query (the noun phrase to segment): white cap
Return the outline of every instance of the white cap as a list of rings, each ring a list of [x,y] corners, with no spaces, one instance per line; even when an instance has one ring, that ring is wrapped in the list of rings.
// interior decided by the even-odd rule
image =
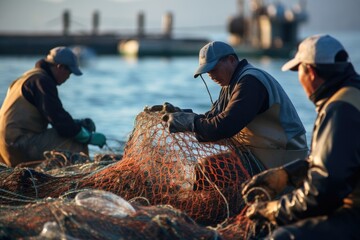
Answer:
[[[298,50],[294,58],[289,61],[282,66],[282,71],[291,70],[296,71],[298,66],[300,63],[315,64],[338,64],[335,62],[335,58],[338,52],[345,49],[339,41],[332,37],[328,35],[315,35],[307,38],[300,43]]]

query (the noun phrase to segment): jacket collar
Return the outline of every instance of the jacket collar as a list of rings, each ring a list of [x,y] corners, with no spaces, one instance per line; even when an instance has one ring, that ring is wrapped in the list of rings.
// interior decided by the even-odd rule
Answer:
[[[238,80],[236,76],[238,76],[238,74],[243,68],[249,64],[247,60],[246,59],[242,59],[238,64],[234,72],[230,81],[229,87],[230,86],[237,82],[237,80]]]
[[[359,85],[360,83],[360,77],[355,71],[352,64],[351,63],[349,67],[345,72],[335,75],[329,79],[327,79],[325,83],[318,88],[309,98],[314,103],[316,107],[316,111],[319,112],[324,104],[325,104],[330,97],[342,87],[348,85],[354,85],[352,84]]]
[[[38,61],[37,61],[35,65],[35,68],[39,68],[45,71],[56,84],[57,86],[58,84],[52,72],[50,66],[51,68],[51,64],[47,62],[43,59],[42,59]]]

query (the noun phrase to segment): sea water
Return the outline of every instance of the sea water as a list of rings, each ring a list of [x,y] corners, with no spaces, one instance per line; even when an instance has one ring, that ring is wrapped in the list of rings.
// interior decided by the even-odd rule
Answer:
[[[112,56],[97,56],[84,63],[82,69],[84,74],[79,77],[71,74],[70,79],[58,88],[60,97],[64,107],[74,118],[92,118],[96,124],[96,130],[105,134],[108,139],[109,146],[113,146],[120,142],[126,141],[134,126],[134,121],[137,114],[142,111],[145,106],[169,102],[181,108],[191,108],[196,113],[203,113],[210,109],[212,99],[217,100],[220,87],[209,79],[207,75],[203,75],[211,93],[210,97],[201,78],[194,79],[193,74],[198,65],[198,56],[184,57],[158,57],[128,58],[117,55]],[[306,129],[308,141],[310,140],[312,128],[316,114],[314,107],[305,94],[298,80],[296,72],[281,72],[281,66],[289,59],[274,59],[266,57],[254,59],[247,58],[250,63],[268,72],[276,78],[288,94],[294,105]],[[24,72],[33,67],[35,62],[44,56],[0,56],[0,104],[5,97],[7,89],[10,83]],[[355,68],[360,72],[360,32],[339,32],[331,34],[340,40],[348,51]],[[103,151],[95,147],[91,147],[92,152]]]

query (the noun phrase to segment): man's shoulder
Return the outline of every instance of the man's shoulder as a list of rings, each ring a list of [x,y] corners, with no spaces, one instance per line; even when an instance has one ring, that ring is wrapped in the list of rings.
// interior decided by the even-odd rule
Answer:
[[[42,80],[45,80],[50,78],[49,74],[43,69],[39,68],[34,68],[24,73],[25,76],[30,79],[30,78]]]
[[[47,72],[40,68],[35,68],[25,73],[25,80],[24,85],[33,88],[39,88],[39,87],[43,88],[47,88],[56,87],[56,85],[55,83],[47,73]]]
[[[358,109],[359,112],[360,110],[360,90],[358,87],[354,86],[345,86],[340,89],[333,95],[329,101],[329,102],[340,101],[348,103],[352,105]]]

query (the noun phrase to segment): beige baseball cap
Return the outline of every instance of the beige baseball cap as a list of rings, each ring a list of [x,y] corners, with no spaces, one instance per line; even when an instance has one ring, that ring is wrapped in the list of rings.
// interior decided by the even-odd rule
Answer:
[[[336,39],[329,35],[323,35],[319,34],[317,35],[311,36],[302,41],[299,46],[296,54],[294,58],[290,60],[281,67],[282,71],[292,70],[293,71],[297,71],[298,66],[300,63],[315,64],[344,64],[344,62],[340,63],[335,61],[336,56],[341,50],[345,50],[342,44]]]

